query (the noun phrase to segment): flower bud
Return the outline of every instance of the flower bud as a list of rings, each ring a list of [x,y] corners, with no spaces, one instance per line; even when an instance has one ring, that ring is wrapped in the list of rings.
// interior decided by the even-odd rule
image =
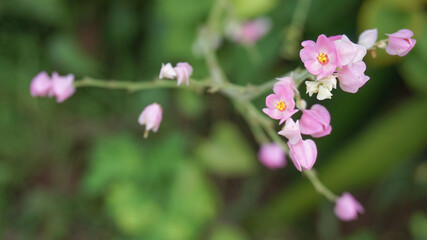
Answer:
[[[391,55],[397,55],[401,57],[406,55],[414,46],[416,42],[416,40],[410,38],[413,36],[413,32],[410,30],[406,29],[402,29],[397,32],[392,34],[386,34],[389,36],[387,48],[386,46],[386,52]]]
[[[153,103],[145,108],[140,115],[138,119],[139,124],[141,125],[145,125],[146,129],[144,135],[145,138],[148,137],[148,133],[151,129],[153,132],[157,132],[161,122],[162,118],[162,109],[160,105],[156,103]]]
[[[281,130],[278,134],[286,137],[287,138],[288,138],[290,144],[295,144],[300,141],[302,140],[300,132],[300,129],[298,119],[295,123],[292,118],[288,118],[290,119],[287,119],[284,127],[282,131]]]
[[[159,79],[165,79],[163,78],[173,79],[175,78],[177,74],[176,73],[171,64],[172,63],[167,63],[166,65],[162,63],[162,67],[159,75]]]
[[[316,160],[317,156],[317,149],[316,145],[314,141],[310,139],[306,139],[308,140],[301,140],[295,144],[288,143],[289,149],[290,147],[289,155],[295,166],[299,171],[302,171],[302,168],[309,170],[312,168]]]
[[[374,29],[372,29],[366,30],[359,35],[358,44],[362,45],[367,48],[365,49],[370,49],[375,43],[377,39],[378,32],[376,28]]]
[[[269,143],[271,144],[266,144],[262,145],[258,153],[258,156],[261,163],[265,166],[271,169],[282,168],[286,166],[286,158],[285,153],[281,147],[278,144],[274,143]]]
[[[358,216],[358,213],[363,213],[364,209],[358,201],[349,193],[345,192],[342,196],[337,199],[335,205],[334,210],[335,214],[340,220],[345,221],[349,221],[356,220]]]
[[[73,95],[75,91],[75,88],[73,84],[74,80],[74,76],[73,74],[69,74],[65,76],[61,76],[57,73],[55,71],[52,75],[52,86],[51,90],[49,94],[51,96],[55,96],[58,103],[60,103],[64,101]]]
[[[360,87],[362,87],[370,78],[364,74],[364,73],[366,69],[366,64],[362,61],[355,63],[342,67],[338,72],[338,78],[340,87],[343,91],[351,93],[356,93]]]
[[[52,83],[51,79],[50,78],[47,73],[43,71],[38,74],[33,78],[31,83],[30,86],[30,90],[31,96],[35,97],[39,96],[43,97],[48,95],[51,89]]]
[[[316,138],[322,137],[327,135],[331,133],[332,128],[330,124],[330,119],[331,121],[330,115],[327,109],[323,106],[319,104],[316,104],[311,107],[311,109],[307,109],[303,110],[303,113],[300,120],[300,129],[302,134],[310,135]]]
[[[179,62],[174,69],[176,73],[177,79],[177,85],[179,85],[184,82],[187,84],[185,85],[189,85],[189,78],[191,75],[193,71],[193,69],[190,64],[189,64],[185,62]]]

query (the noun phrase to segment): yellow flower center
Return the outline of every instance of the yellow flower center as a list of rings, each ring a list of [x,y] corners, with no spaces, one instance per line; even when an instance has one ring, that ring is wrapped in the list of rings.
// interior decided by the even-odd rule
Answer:
[[[326,65],[329,61],[328,55],[321,52],[322,53],[319,53],[317,57],[316,57],[318,61],[321,65]]]
[[[278,103],[277,101],[276,108],[277,109],[280,111],[284,111],[286,108],[286,104],[284,102],[280,101]]]

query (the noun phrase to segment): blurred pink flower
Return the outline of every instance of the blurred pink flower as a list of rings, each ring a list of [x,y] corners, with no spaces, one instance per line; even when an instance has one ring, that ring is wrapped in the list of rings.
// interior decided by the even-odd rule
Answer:
[[[346,92],[352,93],[356,93],[360,87],[362,87],[370,78],[364,74],[364,73],[366,69],[366,64],[362,61],[360,61],[343,67],[338,71],[337,76],[339,81],[339,85],[342,90]]]
[[[73,95],[75,91],[75,88],[73,84],[74,80],[74,76],[73,74],[69,74],[65,76],[61,76],[57,73],[55,71],[52,75],[52,86],[51,90],[49,94],[51,96],[55,96],[58,103],[60,103],[64,101]]]
[[[290,147],[289,155],[295,166],[299,171],[302,171],[302,168],[309,170],[312,168],[316,160],[317,156],[317,149],[316,145],[314,141],[310,139],[306,139],[308,140],[301,140],[295,144],[288,143],[289,149]]]
[[[340,66],[344,66],[353,63],[361,61],[366,54],[366,49],[364,46],[353,43],[346,35],[342,35],[342,38],[338,40],[334,41],[334,44],[337,52],[340,65]]]
[[[342,196],[337,199],[335,204],[334,211],[336,215],[340,220],[345,221],[349,221],[357,219],[358,215],[358,213],[363,213],[364,209],[360,203],[349,193],[345,192]]]
[[[286,158],[285,153],[281,147],[278,144],[274,143],[269,143],[271,144],[266,144],[262,145],[258,153],[258,156],[261,163],[265,166],[271,169],[282,168],[286,166]]]
[[[330,124],[331,117],[327,109],[323,106],[319,104],[316,104],[311,107],[311,109],[307,109],[303,110],[303,113],[300,120],[300,128],[302,134],[310,135],[316,138],[322,137],[327,135],[331,133],[332,128]]]
[[[176,76],[177,75],[171,64],[172,63],[167,63],[166,65],[162,63],[162,65],[159,76],[159,79],[167,78],[170,79],[174,79]]]
[[[259,18],[254,20],[245,22],[246,23],[241,24],[241,26],[234,31],[233,37],[236,42],[247,45],[252,45],[254,44],[266,34],[267,34],[270,29],[271,23],[269,19],[265,18]]]
[[[304,64],[307,70],[314,75],[317,75],[317,79],[321,79],[332,74],[335,71],[336,67],[340,65],[336,50],[334,46],[332,41],[322,34],[317,39],[316,43],[310,40],[304,41],[302,43],[303,48],[300,52],[300,57]]]
[[[32,80],[30,86],[30,92],[32,97],[42,96],[40,97],[48,96],[51,89],[52,83],[52,81],[49,76],[45,71],[43,71],[36,75]]]
[[[386,34],[389,36],[387,48],[386,46],[386,52],[391,55],[397,55],[401,57],[406,55],[414,46],[416,42],[416,40],[410,38],[413,36],[413,32],[410,30],[406,29],[402,29],[397,32],[392,34]]]
[[[189,85],[189,79],[193,71],[193,69],[190,64],[189,64],[185,62],[179,62],[174,69],[176,73],[177,81],[177,85],[179,85],[184,82],[187,84],[185,85]]]
[[[293,81],[294,80],[290,81],[291,78],[287,78],[281,80],[275,84],[274,83],[273,90],[274,94],[270,94],[266,99],[266,104],[267,108],[264,108],[263,111],[265,113],[270,117],[277,120],[280,119],[280,124],[281,124],[299,110],[294,109],[295,105],[294,99]]]
[[[148,133],[151,129],[153,132],[157,132],[159,128],[162,118],[162,108],[159,104],[155,103],[149,105],[143,110],[138,119],[139,124],[141,125],[145,125],[146,129],[144,134],[144,138],[148,136]]]
[[[363,46],[367,48],[365,49],[370,49],[375,43],[377,39],[378,33],[377,28],[373,29],[366,30],[359,35],[358,44],[362,45]]]

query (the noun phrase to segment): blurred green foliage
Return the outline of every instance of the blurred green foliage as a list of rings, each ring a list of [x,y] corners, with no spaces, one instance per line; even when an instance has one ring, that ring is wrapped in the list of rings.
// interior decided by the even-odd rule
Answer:
[[[301,40],[314,39],[322,32],[329,35],[346,34],[355,42],[360,31],[377,27],[381,37],[402,28],[413,29],[417,42],[415,48],[404,58],[390,57],[378,51],[378,58],[367,56],[369,81],[356,95],[334,90],[334,99],[321,102],[331,111],[333,131],[330,136],[317,140],[319,155],[316,165],[321,179],[336,192],[350,191],[364,204],[365,212],[357,222],[341,223],[334,217],[331,204],[322,199],[290,163],[284,170],[268,171],[256,161],[258,147],[247,125],[225,98],[216,94],[204,95],[183,90],[156,90],[133,93],[95,89],[78,89],[75,95],[64,103],[58,104],[52,99],[34,99],[29,96],[29,81],[40,71],[74,73],[78,80],[86,75],[100,78],[136,81],[151,80],[157,76],[161,63],[187,61],[193,65],[195,79],[208,76],[206,64],[193,53],[193,44],[215,1],[183,0],[130,1],[2,0],[0,4],[0,82],[0,233],[1,239],[186,239],[233,240],[256,239],[339,239],[359,240],[384,239],[426,239],[427,183],[426,157],[427,131],[425,124],[427,104],[426,95],[427,34],[425,0],[360,0],[342,1],[312,0],[302,39],[293,39],[296,47]],[[272,31],[250,50],[224,39],[218,51],[219,61],[231,81],[241,84],[260,84],[302,65],[298,58],[293,61],[283,59],[280,50],[285,39],[284,33],[291,23],[298,0],[231,0],[232,11],[242,20],[267,15],[272,21]],[[164,111],[163,122],[158,132],[142,139],[143,130],[137,123],[138,115],[144,107],[154,101],[162,104]],[[259,110],[264,107],[264,95],[254,101]]]

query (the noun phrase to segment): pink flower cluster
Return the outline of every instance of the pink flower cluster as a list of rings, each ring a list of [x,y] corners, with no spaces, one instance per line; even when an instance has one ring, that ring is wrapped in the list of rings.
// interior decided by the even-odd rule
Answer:
[[[170,79],[177,79],[177,83],[178,87],[181,83],[186,83],[186,85],[189,85],[189,79],[193,71],[193,69],[191,65],[185,62],[180,62],[174,67],[172,67],[171,63],[163,64],[161,70],[160,69],[159,79],[167,78]]]
[[[267,34],[271,27],[271,21],[267,18],[260,18],[249,21],[243,23],[233,27],[230,31],[231,32],[231,36],[234,41],[243,45],[252,45],[254,44]]]
[[[345,35],[341,35],[328,37],[323,34],[318,37],[316,42],[309,40],[302,42],[303,49],[300,52],[300,57],[306,68],[311,74],[315,75],[317,80],[321,81],[326,78],[335,77],[338,79],[340,87],[343,91],[354,93],[368,81],[369,77],[365,75],[366,64],[362,61],[368,49],[374,48],[377,37],[377,29],[372,29],[364,32],[359,36],[358,44],[354,43]],[[411,30],[404,29],[389,35],[388,44],[386,48],[387,53],[393,55],[404,56],[412,49],[416,42],[412,37],[413,34]],[[317,90],[309,89],[306,91],[311,94]]]
[[[54,72],[51,77],[45,72],[41,72],[35,76],[31,82],[30,87],[30,92],[33,97],[56,97],[56,102],[60,103],[64,101],[73,95],[75,91],[75,88],[73,84],[74,80],[74,75],[70,74],[65,76],[60,76],[58,73]]]
[[[286,77],[284,78],[280,78],[278,82],[274,84],[273,89],[274,93],[267,96],[266,101],[266,106],[263,110],[268,116],[276,120],[280,120],[279,125],[286,121],[284,128],[278,133],[288,138],[288,145],[290,150],[289,155],[296,168],[300,171],[303,169],[310,170],[313,166],[317,158],[317,148],[315,143],[312,139],[303,140],[301,134],[310,135],[316,138],[322,137],[330,134],[332,128],[330,125],[330,115],[327,109],[319,104],[313,105],[311,109],[302,109],[302,115],[300,120],[294,121],[291,117],[298,111],[295,107],[294,97],[297,90],[294,85],[294,81],[292,77]],[[264,159],[260,157],[261,162],[269,168],[271,164],[266,164]],[[265,151],[262,146],[260,152]],[[264,156],[268,154],[260,154],[260,156]]]

